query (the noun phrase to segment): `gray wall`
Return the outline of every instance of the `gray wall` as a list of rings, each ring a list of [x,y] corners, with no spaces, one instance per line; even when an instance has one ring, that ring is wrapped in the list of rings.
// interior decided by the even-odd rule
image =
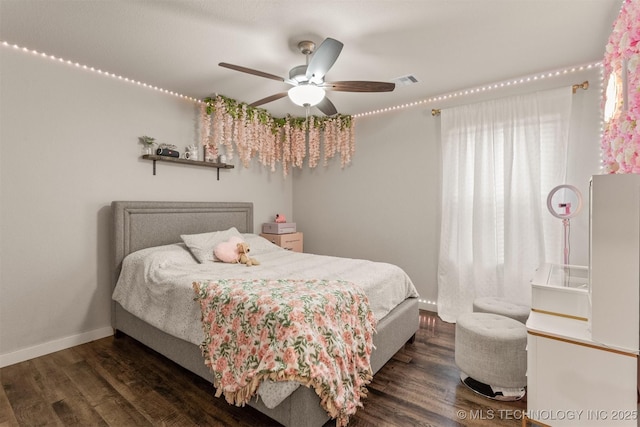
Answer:
[[[141,160],[137,137],[146,134],[181,147],[196,142],[197,118],[193,102],[8,48],[0,48],[0,367],[110,334],[109,205],[112,200],[254,201],[255,208],[254,224],[257,229],[279,211],[294,221],[305,234],[305,251],[397,263],[412,277],[424,300],[436,301],[436,275],[439,229],[439,119],[431,117],[431,107],[446,108],[451,101],[357,119],[357,150],[351,165],[342,170],[336,160],[327,168],[296,170],[291,178],[283,179],[280,171],[274,174],[259,166],[222,171],[220,181],[216,181],[214,169],[158,164],[158,176],[152,176],[150,162]],[[588,190],[588,176],[598,172],[599,150],[599,95],[597,70],[501,92],[505,94],[590,80],[593,88],[575,95],[570,177],[567,182]],[[587,223],[584,216],[575,220],[571,239],[576,263],[586,264]],[[456,102],[474,102],[471,97]],[[423,304],[423,308],[436,309],[433,305]]]
[[[350,166],[340,170],[339,158],[332,161],[329,168],[305,169],[295,172],[293,189],[294,211],[300,230],[305,233],[305,251],[393,263],[403,267],[417,285],[429,283],[437,265],[439,200],[439,150],[436,135],[438,121],[425,108],[415,108],[356,119],[356,151]],[[429,298],[428,287],[421,286],[419,290],[423,298]]]
[[[173,96],[9,48],[0,48],[0,366],[110,334],[109,205],[112,200],[253,201],[255,226],[272,219],[276,212],[292,215],[292,179],[282,179],[281,171],[273,174],[258,166],[247,170],[237,164],[235,169],[223,171],[217,182],[215,169],[159,163],[156,177],[152,175],[152,163],[139,158],[141,150],[137,137],[145,134],[156,137],[159,142],[175,143],[181,148],[196,141],[197,125],[194,103]]]
[[[429,104],[358,118],[356,124],[356,151],[351,166],[341,170],[337,160],[329,167],[295,172],[293,187],[293,208],[300,230],[305,232],[305,249],[312,252],[359,258],[366,258],[398,264],[410,275],[420,293],[422,308],[435,311],[437,296],[437,266],[440,219],[440,145],[439,118],[432,117],[431,109],[478,102],[485,99],[496,98],[590,81],[592,87],[586,91],[580,90],[573,97],[572,118],[567,183],[577,186],[588,199],[589,177],[600,172],[599,142],[600,138],[600,73],[594,68],[478,95],[458,97]],[[588,213],[586,208],[581,215],[572,221],[572,264],[588,265]]]

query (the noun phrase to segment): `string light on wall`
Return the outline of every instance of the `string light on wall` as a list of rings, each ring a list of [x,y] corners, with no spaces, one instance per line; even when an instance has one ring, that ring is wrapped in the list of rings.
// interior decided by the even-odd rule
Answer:
[[[438,302],[424,299],[418,299],[418,302],[422,304],[428,304],[426,305],[436,306]]]
[[[353,115],[354,119],[399,110],[476,94],[498,89],[520,85],[536,81],[591,69],[600,67],[600,81],[601,93],[604,89],[604,71],[602,62],[595,62],[589,64],[567,68],[555,71],[538,74],[495,83],[475,88],[466,89],[451,93],[436,96],[421,100],[390,107]],[[61,63],[101,75],[109,77],[193,102],[197,104],[203,104],[201,100],[123,76],[51,55],[4,41],[0,40],[0,46],[13,49]],[[600,131],[602,137],[604,133],[604,121],[601,117],[601,126]],[[604,167],[604,156],[600,167]]]
[[[597,67],[601,67],[601,88],[602,86],[604,77],[602,67],[602,62],[596,62],[585,65],[572,67],[531,76],[522,77],[475,88],[461,90],[456,92],[436,96],[421,100],[353,115],[352,118],[359,118],[394,111],[400,110],[432,103],[476,94],[488,91],[527,83],[535,81],[590,69]],[[4,41],[0,41],[0,45],[18,50],[82,69],[130,83],[146,88],[201,104],[201,100],[139,81],[82,64],[51,55]]]
[[[187,100],[198,103],[203,103],[200,100],[149,84],[132,79],[82,64],[61,58],[24,47],[15,44],[11,44],[6,41],[0,41],[0,45],[4,47],[11,48],[27,53],[71,66],[84,70],[130,83],[146,88]]]
[[[400,105],[357,114],[353,115],[353,118],[359,118],[408,108],[442,101],[449,100],[454,98],[468,96],[502,88],[516,86],[541,80],[548,78],[563,76],[569,74],[592,69],[598,67],[602,68],[602,62],[596,62],[585,65],[576,66],[549,72],[529,76],[521,77],[506,81],[499,82],[475,88],[465,89],[452,93],[440,95],[417,101]]]
[[[288,116],[284,118],[272,118],[268,112],[220,95],[202,100],[187,96],[152,85],[109,72],[10,43],[0,40],[0,46],[40,57],[153,90],[199,104],[200,109],[201,143],[207,146],[207,154],[217,156],[217,148],[223,145],[228,159],[231,159],[235,149],[244,167],[250,167],[252,157],[259,157],[261,164],[270,166],[270,171],[275,171],[276,162],[281,164],[285,178],[291,167],[302,168],[303,164],[311,168],[317,167],[320,154],[320,137],[323,141],[324,162],[339,155],[341,168],[348,165],[355,151],[355,137],[351,116],[337,114],[333,116],[308,118],[297,118]],[[244,129],[243,135],[239,137],[232,133],[239,128]],[[279,145],[280,140],[286,140],[288,145]],[[306,132],[308,132],[308,149]]]

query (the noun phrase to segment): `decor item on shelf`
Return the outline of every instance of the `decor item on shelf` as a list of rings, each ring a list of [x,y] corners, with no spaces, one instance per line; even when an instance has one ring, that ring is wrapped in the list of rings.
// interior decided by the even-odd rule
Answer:
[[[197,146],[192,144],[193,145],[186,146],[185,149],[184,158],[190,160],[198,160],[198,151],[199,151]]]
[[[288,95],[291,101],[297,105],[307,107],[308,112],[309,107],[316,106],[324,115],[331,116],[337,114],[336,106],[325,96],[325,90],[332,90],[346,92],[387,92],[395,90],[395,83],[368,81],[351,81],[325,82],[324,77],[336,61],[343,47],[343,43],[332,38],[326,38],[317,48],[314,42],[306,40],[299,42],[297,46],[301,53],[305,55],[306,61],[304,65],[295,66],[290,70],[288,79],[271,74],[241,66],[220,62],[219,66],[246,73],[283,82],[292,86],[289,90],[275,94],[254,102],[249,106],[256,107],[280,99]]]
[[[549,211],[553,216],[562,220],[564,232],[563,255],[563,261],[565,265],[569,265],[570,245],[569,236],[570,238],[570,219],[579,214],[582,208],[582,194],[574,185],[559,185],[552,189],[548,195],[547,200],[547,206]]]
[[[284,214],[276,214],[275,217],[275,222],[278,223],[287,223],[286,218]]]
[[[175,151],[178,151],[178,149],[176,145],[174,144],[162,143],[158,145],[158,148],[167,149]]]
[[[147,136],[142,136],[138,138],[140,143],[144,146],[143,150],[144,150],[143,154],[153,154],[154,152],[155,138]]]
[[[227,158],[226,155],[222,154],[221,153],[218,157],[218,162],[221,163],[225,163],[227,162]]]
[[[161,156],[165,156],[179,158],[180,156],[179,152],[171,149],[165,148],[159,148],[156,150],[156,154]]]
[[[218,159],[218,153],[217,149],[214,145],[210,144],[205,144],[204,147],[204,160],[205,162],[216,163]]]
[[[297,118],[289,116],[280,119],[272,117],[266,110],[253,107],[218,94],[215,98],[205,98],[200,111],[200,133],[201,143],[205,148],[206,160],[217,159],[219,148],[223,149],[228,160],[232,159],[236,150],[244,167],[249,167],[253,157],[257,157],[260,163],[275,172],[277,162],[281,163],[284,177],[288,175],[291,167],[302,168],[305,158],[310,169],[316,167],[320,161],[321,139],[322,143],[324,163],[326,167],[330,159],[339,153],[342,168],[349,164],[355,151],[355,140],[354,123],[350,115],[337,115],[330,117],[309,116],[304,118]]]

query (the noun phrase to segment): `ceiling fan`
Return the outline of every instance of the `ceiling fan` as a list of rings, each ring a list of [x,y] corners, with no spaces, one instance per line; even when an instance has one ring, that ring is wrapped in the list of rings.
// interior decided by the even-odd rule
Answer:
[[[289,78],[285,78],[272,74],[245,67],[222,62],[218,64],[219,66],[246,73],[283,82],[293,86],[289,90],[272,95],[254,102],[248,105],[255,107],[280,99],[288,95],[292,102],[301,106],[307,107],[316,106],[324,115],[331,116],[337,114],[336,106],[324,95],[326,90],[349,92],[385,92],[394,91],[395,83],[368,81],[347,81],[325,82],[324,78],[326,74],[336,61],[343,47],[343,43],[331,38],[326,38],[317,48],[313,41],[302,41],[297,44],[299,49],[306,57],[306,64],[293,67],[289,72]]]

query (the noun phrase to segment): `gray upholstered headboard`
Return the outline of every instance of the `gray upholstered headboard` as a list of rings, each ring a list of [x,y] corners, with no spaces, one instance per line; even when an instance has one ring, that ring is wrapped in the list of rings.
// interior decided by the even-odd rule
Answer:
[[[137,201],[115,201],[111,203],[113,219],[112,242],[113,270],[112,285],[114,286],[119,276],[123,260],[128,254],[144,248],[181,242],[180,234],[194,234],[222,230],[235,227],[242,233],[253,233],[253,204],[246,202],[159,202]]]

